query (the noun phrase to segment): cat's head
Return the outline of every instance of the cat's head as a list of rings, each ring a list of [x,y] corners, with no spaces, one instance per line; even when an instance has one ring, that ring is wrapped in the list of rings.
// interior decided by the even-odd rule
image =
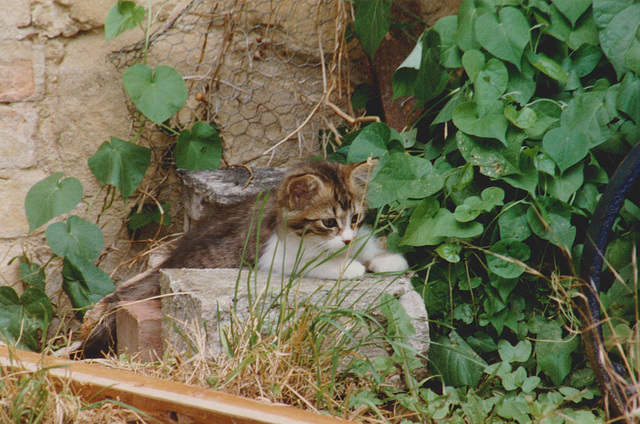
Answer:
[[[354,240],[358,229],[362,224],[366,210],[366,188],[374,163],[349,164],[345,165],[332,162],[318,162],[305,165],[291,173],[283,180],[278,195],[278,204],[285,212],[283,217],[288,231],[322,243],[330,250],[338,250]]]

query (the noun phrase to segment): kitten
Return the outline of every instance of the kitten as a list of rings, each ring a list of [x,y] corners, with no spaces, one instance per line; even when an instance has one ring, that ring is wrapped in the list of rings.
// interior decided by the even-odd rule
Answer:
[[[374,164],[366,163],[345,165],[329,162],[318,162],[304,165],[291,171],[283,180],[277,190],[261,198],[248,200],[240,204],[218,207],[184,236],[165,260],[159,265],[120,285],[115,292],[105,297],[84,317],[85,351],[109,343],[115,332],[114,312],[119,300],[140,300],[159,294],[159,268],[231,268],[254,264],[262,271],[285,275],[296,274],[319,278],[338,279],[362,276],[367,269],[374,272],[401,272],[408,269],[408,264],[402,255],[389,253],[379,246],[371,228],[362,224],[366,208],[365,196],[367,183]]]

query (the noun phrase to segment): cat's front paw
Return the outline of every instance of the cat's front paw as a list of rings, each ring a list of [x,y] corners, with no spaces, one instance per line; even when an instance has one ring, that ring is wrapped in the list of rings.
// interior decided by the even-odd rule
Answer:
[[[351,261],[343,271],[342,274],[342,278],[349,279],[359,277],[365,274],[366,269],[364,265],[359,262],[355,261]]]
[[[375,257],[370,261],[368,267],[373,273],[392,272],[402,272],[406,271],[409,267],[407,261],[402,255],[398,254],[387,253]]]

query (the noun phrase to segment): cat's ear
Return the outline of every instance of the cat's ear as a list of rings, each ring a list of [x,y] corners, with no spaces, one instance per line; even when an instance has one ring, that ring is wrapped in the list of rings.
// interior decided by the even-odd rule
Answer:
[[[350,180],[355,187],[362,189],[366,188],[372,172],[375,167],[378,163],[378,159],[369,159],[368,161],[357,164],[352,165],[350,176]]]
[[[288,196],[288,205],[291,210],[301,210],[306,208],[317,197],[319,192],[323,186],[323,182],[317,176],[310,174],[303,174],[305,175],[293,176],[288,182],[286,192]]]

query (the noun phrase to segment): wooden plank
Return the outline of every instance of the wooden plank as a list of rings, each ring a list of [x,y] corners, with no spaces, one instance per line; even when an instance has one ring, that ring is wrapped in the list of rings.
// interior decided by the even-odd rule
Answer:
[[[98,364],[66,360],[15,349],[0,345],[0,362],[2,366],[32,371],[49,366],[48,374],[61,379],[77,394],[92,402],[104,399],[116,399],[141,410],[163,423],[267,424],[347,424],[351,422],[336,418],[322,415],[288,406],[263,403],[212,390],[135,374],[131,372],[114,369]]]

